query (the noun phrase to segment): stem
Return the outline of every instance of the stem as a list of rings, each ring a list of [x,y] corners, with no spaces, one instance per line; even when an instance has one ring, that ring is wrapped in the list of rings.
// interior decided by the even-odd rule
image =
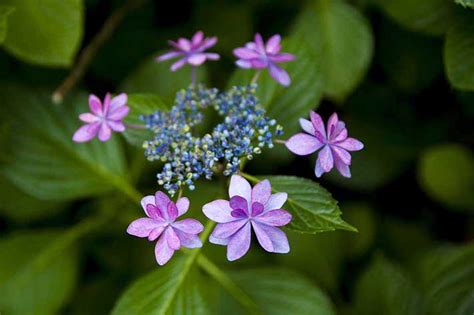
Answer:
[[[196,80],[197,82],[196,76],[197,78],[197,73],[196,73],[197,71],[196,66],[192,66],[191,68],[191,72],[192,86],[195,87],[196,85]]]
[[[256,71],[256,72],[251,80],[250,84],[251,82],[251,84],[255,84],[258,80],[260,76],[262,71],[260,70]]]
[[[230,295],[248,310],[249,314],[262,314],[259,308],[254,302],[247,294],[247,293],[234,283],[234,282],[227,274],[222,271],[211,261],[205,256],[202,253],[197,260],[198,265],[215,280],[226,290],[228,291]]]
[[[125,4],[114,11],[105,21],[102,28],[92,39],[88,45],[84,48],[79,56],[75,65],[69,75],[64,80],[58,88],[53,92],[52,97],[53,102],[57,104],[62,102],[65,96],[68,92],[84,75],[86,70],[102,45],[108,40],[127,13],[141,6],[146,0],[128,0]]]
[[[286,142],[286,141],[278,139],[276,139],[272,142],[280,144],[285,144]]]

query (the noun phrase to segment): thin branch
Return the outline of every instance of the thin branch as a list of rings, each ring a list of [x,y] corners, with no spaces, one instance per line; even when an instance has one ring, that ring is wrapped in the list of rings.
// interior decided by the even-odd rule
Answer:
[[[61,103],[63,101],[64,97],[71,89],[84,75],[86,70],[102,45],[108,40],[127,13],[138,8],[148,0],[128,0],[125,4],[114,11],[105,21],[102,28],[93,38],[88,45],[84,48],[79,56],[75,65],[70,73],[56,90],[52,93],[52,101],[57,104]]]

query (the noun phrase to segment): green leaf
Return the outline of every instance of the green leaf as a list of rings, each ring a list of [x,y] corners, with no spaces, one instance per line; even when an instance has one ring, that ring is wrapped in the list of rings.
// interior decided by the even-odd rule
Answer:
[[[305,32],[313,37],[310,40],[317,58],[322,60],[322,68],[324,79],[324,92],[328,97],[337,101],[343,101],[357,86],[366,74],[372,58],[374,41],[370,25],[367,19],[354,7],[341,0],[316,0],[300,18],[305,20],[306,28]]]
[[[405,0],[375,0],[376,4],[391,18],[403,26],[411,30],[431,35],[441,35],[447,32],[450,26],[456,21],[455,12],[455,7],[452,2],[444,0],[425,0],[421,1]]]
[[[346,222],[341,217],[342,213],[339,208],[337,201],[333,199],[330,193],[324,188],[318,184],[310,180],[292,176],[259,176],[263,179],[268,179],[271,183],[273,192],[284,192],[288,193],[288,199],[285,208],[294,216],[287,228],[298,232],[309,233],[317,233],[339,229],[351,231],[356,231],[358,230]],[[242,174],[248,179],[254,182],[258,182],[260,180],[247,174]]]
[[[467,148],[460,145],[452,144],[434,147],[428,150],[423,154],[419,163],[418,172],[418,177],[421,185],[431,198],[440,202],[446,206],[471,212],[474,210],[474,196],[472,192],[474,191],[474,157],[471,151]]]
[[[474,0],[454,0],[455,2],[456,3],[468,8],[474,9]]]
[[[375,315],[383,314],[386,315],[400,315],[398,314],[413,315],[423,314],[423,307],[420,293],[411,281],[400,268],[382,257],[377,257],[363,274],[357,284],[355,291],[354,314]]]
[[[1,45],[6,37],[7,31],[7,23],[8,17],[15,9],[13,6],[1,5],[0,6],[0,45]]]
[[[18,232],[0,240],[0,289],[0,312],[4,314],[21,315],[32,315],[36,314],[41,315],[56,314],[64,303],[70,296],[77,280],[78,268],[78,256],[76,251],[65,246],[62,233],[50,231],[30,231],[26,232]]]
[[[321,315],[331,315],[335,314],[334,308],[329,298],[318,288],[304,277],[299,274],[287,269],[273,268],[259,268],[261,269],[241,270],[229,272],[231,278],[256,304],[263,314],[274,315],[285,315],[289,314],[308,315],[316,314]],[[240,311],[236,304],[229,301],[223,305],[222,314],[246,314]]]
[[[451,28],[447,34],[444,49],[444,58],[446,71],[448,79],[452,86],[458,89],[463,90],[474,91],[474,19],[462,19]]]
[[[12,130],[16,131],[11,134],[8,152],[10,161],[0,169],[6,177],[26,193],[43,200],[66,200],[100,194],[116,188],[136,199],[140,199],[130,188],[126,178],[124,154],[118,140],[118,134],[113,135],[111,140],[105,143],[101,143],[96,139],[88,143],[78,144],[72,141],[73,132],[82,124],[77,118],[79,113],[88,111],[86,94],[71,96],[70,100],[59,107],[52,104],[48,94],[18,86],[9,85],[0,87],[1,115],[8,118],[12,123]]]
[[[473,314],[474,310],[474,248],[473,244],[462,246],[448,246],[439,248],[427,254],[421,262],[418,270],[424,290],[429,315],[462,315]]]
[[[187,256],[182,256],[176,257],[165,266],[161,267],[139,279],[126,290],[113,309],[112,315],[131,314],[149,315],[168,314],[204,314],[209,314],[207,304],[204,299],[199,285],[202,281],[195,278],[198,277],[197,271],[193,267],[197,254],[197,250],[194,253]]]
[[[124,120],[124,122],[128,125],[142,126],[143,128],[127,128],[124,134],[125,138],[131,143],[141,147],[144,141],[151,139],[153,134],[149,130],[144,128],[144,123],[139,117],[142,115],[148,115],[158,111],[170,111],[172,103],[166,103],[156,94],[128,94],[128,102],[127,104],[130,108],[130,112]]]
[[[24,61],[31,63],[48,66],[68,66],[72,64],[76,53],[80,45],[83,33],[83,14],[84,9],[82,0],[45,0],[41,1],[33,0],[25,0],[21,1],[13,0],[3,0],[3,5],[14,5],[15,11],[8,17],[8,32],[3,45],[7,51],[16,57]]]
[[[176,92],[187,87],[191,84],[191,66],[186,66],[173,73],[170,69],[170,62],[156,62],[155,57],[165,52],[161,51],[146,60],[122,82],[120,89],[128,93],[151,93],[158,94],[167,104],[171,104],[174,100]],[[200,82],[206,83],[207,79],[207,74],[205,66],[197,67],[197,81]]]

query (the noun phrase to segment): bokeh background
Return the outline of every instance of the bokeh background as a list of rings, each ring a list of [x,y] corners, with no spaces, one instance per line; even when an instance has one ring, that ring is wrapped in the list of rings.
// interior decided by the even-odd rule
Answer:
[[[248,294],[265,302],[261,309],[268,314],[449,314],[470,315],[474,313],[474,162],[474,2],[467,0],[329,0],[297,1],[293,0],[145,1],[134,10],[127,11],[110,38],[101,44],[85,73],[60,104],[53,104],[50,96],[75,66],[74,60],[100,30],[105,20],[126,2],[112,0],[22,1],[7,0],[0,3],[0,123],[0,314],[109,314],[120,295],[134,280],[156,269],[152,244],[124,234],[128,221],[141,215],[140,208],[127,198],[130,182],[144,194],[156,190],[155,174],[161,165],[146,162],[142,150],[117,135],[105,146],[96,141],[84,147],[71,144],[72,133],[79,125],[76,114],[87,109],[87,92],[103,96],[106,92],[157,93],[167,100],[189,83],[189,71],[168,72],[168,64],[156,64],[152,58],[167,48],[167,40],[183,36],[190,37],[197,29],[220,38],[214,50],[222,55],[221,62],[208,62],[200,72],[201,81],[222,89],[249,76],[236,74],[232,49],[252,39],[256,31],[267,37],[278,32],[286,38],[285,49],[297,55],[297,60],[286,68],[293,79],[292,89],[281,90],[271,102],[317,110],[324,118],[336,111],[347,124],[350,135],[364,141],[365,150],[353,154],[352,179],[345,179],[334,172],[316,180],[313,171],[315,158],[292,156],[280,148],[265,153],[247,164],[247,173],[293,175],[309,178],[323,185],[339,203],[344,220],[358,228],[358,233],[339,231],[303,235],[288,231],[292,252],[287,255],[269,255],[255,245],[244,259],[234,263],[225,262],[225,248],[208,245],[203,251],[219,265],[235,274]],[[277,300],[285,306],[271,309],[272,298],[259,291],[258,278],[247,271],[268,266],[292,269],[283,279],[295,287],[283,287]],[[245,313],[218,285],[201,278],[197,281],[209,282],[210,310],[202,311],[191,298],[192,294],[183,295],[188,304],[181,314]],[[191,194],[193,215],[199,215],[199,206],[221,193],[220,185],[204,181]],[[308,301],[299,301],[297,287],[315,287],[318,293]],[[109,213],[107,224],[90,218],[99,213]],[[269,113],[284,118],[282,111],[269,109]],[[294,124],[288,127],[286,137],[298,129]],[[265,76],[260,81],[264,85],[270,81]]]

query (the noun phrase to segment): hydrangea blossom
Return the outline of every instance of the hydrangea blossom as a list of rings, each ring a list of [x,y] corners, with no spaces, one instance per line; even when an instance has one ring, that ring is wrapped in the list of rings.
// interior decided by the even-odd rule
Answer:
[[[313,153],[320,149],[317,160],[315,170],[316,177],[320,177],[323,173],[331,171],[334,165],[341,174],[346,177],[351,177],[351,175],[349,167],[351,163],[351,154],[347,151],[358,151],[363,149],[363,143],[356,139],[348,137],[348,132],[343,121],[339,120],[336,112],[330,117],[327,123],[327,131],[325,128],[322,118],[316,113],[312,111],[310,114],[311,121],[300,118],[300,124],[302,128],[306,133],[298,133],[285,142],[287,148],[292,152],[298,155],[308,155]]]
[[[280,43],[281,39],[280,35],[274,35],[268,40],[266,44],[264,42],[261,35],[257,32],[253,42],[249,42],[243,47],[234,49],[234,55],[240,59],[235,62],[239,67],[247,69],[251,68],[256,69],[261,69],[268,68],[270,74],[276,81],[285,86],[290,85],[291,80],[287,72],[276,64],[294,60],[294,55],[287,53],[280,53],[281,47]]]
[[[207,60],[217,60],[221,57],[216,53],[209,53],[204,51],[217,44],[217,37],[210,37],[204,38],[204,35],[202,31],[198,31],[193,36],[191,40],[184,38],[180,38],[176,41],[169,41],[169,44],[175,49],[158,57],[155,59],[159,62],[179,57],[181,57],[177,62],[173,63],[170,70],[175,71],[187,64],[194,66],[198,66],[202,64]]]
[[[110,139],[112,131],[123,132],[126,128],[122,121],[129,114],[129,108],[127,105],[127,95],[122,93],[112,98],[111,97],[110,93],[106,93],[103,104],[98,97],[92,94],[89,97],[89,105],[91,112],[80,114],[78,118],[87,124],[80,127],[73,135],[73,141],[78,142],[86,142],[91,140],[98,135],[99,140],[104,142]]]
[[[198,236],[203,230],[203,226],[199,221],[189,218],[178,221],[175,220],[189,210],[190,201],[185,197],[179,198],[175,204],[167,195],[158,190],[155,195],[146,196],[140,201],[147,217],[140,218],[132,222],[127,229],[127,233],[139,237],[143,238],[147,237],[149,241],[154,241],[158,239],[155,249],[155,253],[156,259],[159,265],[164,265],[170,260],[176,250],[179,250],[181,246],[188,248],[198,248],[202,246],[202,242]]]
[[[237,260],[246,254],[250,247],[251,239],[251,230],[253,229],[261,246],[268,252],[281,253],[288,253],[290,249],[287,237],[283,231],[278,228],[289,223],[292,218],[291,214],[281,208],[287,200],[287,193],[280,193],[272,194],[270,181],[266,180],[260,182],[252,188],[248,181],[238,175],[232,175],[229,191],[230,200],[216,200],[203,206],[203,212],[210,219],[218,223],[211,235],[209,239],[211,243],[222,245],[227,245],[227,257],[229,261]]]

